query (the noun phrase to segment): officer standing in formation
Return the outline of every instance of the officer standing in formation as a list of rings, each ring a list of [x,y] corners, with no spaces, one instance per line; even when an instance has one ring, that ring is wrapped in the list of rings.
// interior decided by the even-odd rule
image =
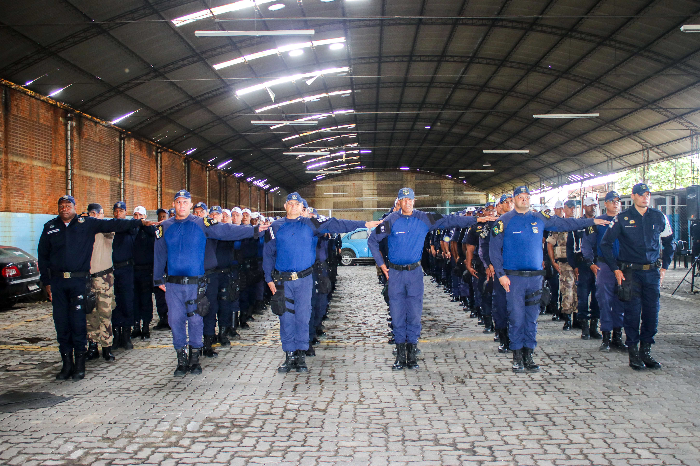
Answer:
[[[114,269],[116,306],[112,316],[114,333],[116,342],[115,347],[127,350],[133,349],[131,338],[131,331],[134,320],[134,262],[133,258],[134,248],[134,241],[137,231],[134,227],[130,230],[116,233],[114,241],[112,257]],[[126,203],[118,200],[113,207],[113,218],[118,219],[126,219]]]
[[[601,225],[609,223],[601,219],[565,219],[536,212],[530,211],[530,194],[527,186],[520,186],[514,190],[513,196],[515,209],[501,216],[493,227],[489,248],[489,254],[496,276],[506,292],[509,324],[508,329],[511,350],[513,350],[513,371],[517,373],[526,371],[533,372],[540,370],[532,358],[536,343],[537,321],[539,314],[543,283],[543,252],[542,243],[545,230],[556,231],[570,231],[593,225]]]
[[[145,340],[150,339],[150,325],[153,318],[153,273],[155,230],[154,226],[140,229],[134,237],[133,245],[134,277],[134,327],[130,337]],[[144,206],[138,206],[134,209],[133,218],[138,219],[145,219],[148,215]]]
[[[575,274],[574,269],[569,263],[567,257],[567,244],[568,232],[564,231],[550,231],[549,235],[546,241],[549,255],[552,265],[559,275],[559,285],[558,290],[561,297],[561,316],[564,321],[563,330],[567,331],[572,329],[572,315],[576,310],[577,306]],[[563,205],[562,211],[565,219],[573,218],[576,205],[574,200],[567,200]]]
[[[92,287],[90,278],[90,268],[94,242],[96,233],[125,232],[149,223],[138,220],[100,220],[96,218],[78,216],[75,207],[75,199],[68,194],[58,199],[58,216],[45,224],[38,244],[38,259],[41,279],[52,302],[54,322],[63,366],[56,379],[65,380],[71,377],[75,380],[84,379],[85,371],[87,336],[86,312],[93,312],[85,306],[92,306],[88,299]]]
[[[605,262],[613,272],[621,292],[624,312],[624,326],[629,357],[629,366],[636,370],[657,369],[662,366],[651,356],[651,348],[657,331],[661,282],[672,258],[675,246],[671,227],[667,218],[661,211],[650,207],[650,190],[646,184],[638,183],[633,187],[632,196],[633,205],[617,215],[603,236],[600,247]],[[619,240],[619,254],[615,254],[615,242]]]

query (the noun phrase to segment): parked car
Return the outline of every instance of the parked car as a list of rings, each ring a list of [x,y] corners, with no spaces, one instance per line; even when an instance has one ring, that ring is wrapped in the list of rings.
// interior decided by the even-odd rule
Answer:
[[[16,303],[18,299],[43,292],[42,288],[39,280],[40,276],[37,259],[21,249],[9,246],[0,246],[0,308],[4,308],[9,307]]]
[[[366,228],[361,228],[345,234],[342,238],[341,259],[341,264],[347,266],[359,262],[373,262],[373,258],[369,250],[368,245],[369,230]]]

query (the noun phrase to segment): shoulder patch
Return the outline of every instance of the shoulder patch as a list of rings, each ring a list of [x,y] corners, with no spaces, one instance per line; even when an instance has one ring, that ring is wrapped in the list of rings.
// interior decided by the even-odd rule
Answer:
[[[204,221],[204,225],[207,227],[209,227],[218,223],[218,221],[207,217],[203,219]]]
[[[493,233],[495,237],[496,236],[504,231],[504,225],[502,221],[500,220],[494,225],[493,229]]]
[[[588,235],[596,233],[597,230],[595,225],[594,225],[586,228],[586,234],[588,234]]]
[[[78,218],[78,223],[84,223],[85,221],[85,217],[82,216]]]
[[[550,219],[551,217],[551,215],[545,212],[541,212],[541,213],[546,219]]]
[[[155,230],[155,235],[157,239],[158,239],[162,238],[164,234],[164,230],[162,225],[158,225]]]

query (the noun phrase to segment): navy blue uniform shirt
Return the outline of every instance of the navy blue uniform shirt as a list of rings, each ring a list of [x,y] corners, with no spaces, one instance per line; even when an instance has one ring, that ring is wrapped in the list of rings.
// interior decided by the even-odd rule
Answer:
[[[133,257],[135,265],[153,265],[154,259],[155,230],[158,227],[152,226],[140,228],[134,239],[133,246]]]
[[[590,227],[585,230],[586,233],[581,244],[582,253],[585,261],[588,266],[594,264],[598,258],[603,259],[603,254],[600,248],[600,244],[605,233],[609,227],[608,225],[598,225],[596,226]],[[619,239],[616,239],[613,244],[613,255],[616,260],[619,253]],[[615,217],[608,215],[602,215],[595,218],[612,221]]]

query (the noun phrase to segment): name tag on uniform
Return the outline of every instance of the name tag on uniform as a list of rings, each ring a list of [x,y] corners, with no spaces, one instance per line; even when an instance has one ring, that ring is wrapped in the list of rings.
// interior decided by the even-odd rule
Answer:
[[[50,234],[61,231],[58,229],[53,229],[55,230],[51,230],[46,233],[48,234]]]
[[[535,226],[533,227],[532,228],[533,233],[537,234],[538,232],[538,227]]]

